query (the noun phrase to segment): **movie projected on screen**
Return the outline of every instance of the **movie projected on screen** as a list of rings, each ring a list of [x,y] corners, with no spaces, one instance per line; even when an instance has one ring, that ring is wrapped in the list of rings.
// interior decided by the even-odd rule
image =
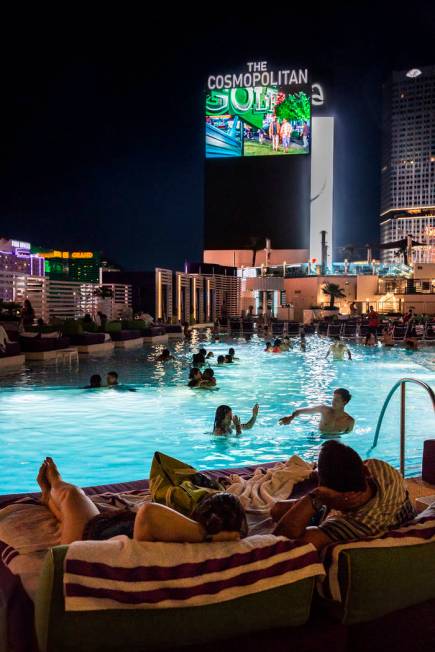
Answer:
[[[269,71],[264,69],[235,75],[218,75],[209,77],[206,95],[206,158],[216,158],[310,154],[311,120],[311,91],[307,82],[308,76],[307,71],[299,70]],[[264,62],[248,64],[248,66],[259,66]]]

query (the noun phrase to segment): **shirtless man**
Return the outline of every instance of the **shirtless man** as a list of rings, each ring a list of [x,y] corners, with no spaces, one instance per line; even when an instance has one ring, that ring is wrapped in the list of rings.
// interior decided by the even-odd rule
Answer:
[[[324,405],[319,405],[307,408],[296,409],[291,415],[281,418],[279,422],[281,426],[291,424],[294,418],[302,414],[311,414],[320,413],[319,431],[323,434],[329,435],[334,434],[348,433],[352,431],[356,421],[348,414],[344,410],[345,405],[351,400],[351,396],[348,390],[343,388],[339,388],[334,391],[332,403],[332,406]]]
[[[326,356],[327,359],[331,352],[335,361],[339,360],[343,360],[346,352],[350,361],[352,358],[351,353],[349,349],[346,344],[341,341],[340,336],[337,336],[333,339],[335,340],[331,345]]]

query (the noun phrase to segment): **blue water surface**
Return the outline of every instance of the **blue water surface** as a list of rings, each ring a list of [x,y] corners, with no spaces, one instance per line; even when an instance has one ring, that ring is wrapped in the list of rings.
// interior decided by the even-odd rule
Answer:
[[[347,387],[353,395],[347,411],[356,419],[355,431],[341,438],[365,457],[372,455],[399,466],[399,396],[395,397],[388,408],[377,449],[370,452],[378,416],[389,390],[398,379],[406,376],[420,379],[435,387],[435,346],[408,353],[403,349],[366,348],[351,343],[352,361],[335,362],[325,357],[330,341],[315,336],[309,337],[305,354],[296,347],[290,353],[264,354],[264,342],[255,337],[250,341],[226,339],[212,344],[209,333],[203,336],[194,331],[192,342],[177,342],[170,347],[177,360],[166,364],[154,362],[163,346],[153,346],[127,351],[117,349],[110,356],[80,357],[79,368],[34,363],[22,371],[4,374],[0,378],[0,493],[37,490],[35,476],[41,460],[48,454],[55,458],[65,479],[83,486],[147,478],[154,450],[161,450],[202,469],[221,468],[281,460],[295,453],[310,461],[316,459],[322,440],[317,430],[318,416],[301,417],[288,426],[278,426],[278,419],[297,408],[329,401],[336,387]],[[435,419],[428,396],[420,387],[408,386],[407,391],[407,475],[420,474],[423,440],[435,436]],[[201,342],[217,356],[234,346],[239,360],[222,368],[214,366],[219,391],[190,390],[186,385],[191,355]],[[257,401],[260,406],[259,418],[254,428],[238,437],[215,437],[211,434],[215,409],[221,403],[230,405],[243,422],[250,418],[252,407]],[[83,390],[93,372],[104,375],[112,369],[118,371],[123,384],[136,388],[135,392],[107,389]]]

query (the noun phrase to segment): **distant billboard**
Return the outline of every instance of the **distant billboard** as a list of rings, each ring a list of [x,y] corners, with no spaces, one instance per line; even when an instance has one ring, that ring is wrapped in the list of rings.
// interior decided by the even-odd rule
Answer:
[[[311,88],[308,83],[308,70],[290,70],[268,71],[265,62],[248,63],[248,73],[241,74],[209,76],[205,109],[206,131],[206,158],[217,158],[306,154],[310,153],[311,121]]]

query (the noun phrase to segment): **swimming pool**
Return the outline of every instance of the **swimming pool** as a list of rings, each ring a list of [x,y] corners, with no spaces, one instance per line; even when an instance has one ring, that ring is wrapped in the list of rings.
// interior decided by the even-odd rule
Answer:
[[[65,479],[83,485],[111,483],[148,477],[151,459],[156,448],[200,468],[221,468],[280,460],[296,453],[309,460],[315,460],[322,440],[317,432],[317,416],[301,417],[289,426],[278,426],[278,419],[299,407],[330,400],[334,388],[347,387],[353,396],[347,410],[356,420],[355,430],[341,439],[366,457],[372,442],[377,419],[388,392],[394,383],[403,376],[419,378],[435,388],[435,348],[408,353],[402,349],[365,349],[362,345],[350,344],[354,360],[339,362],[324,359],[330,341],[315,336],[309,337],[306,354],[296,350],[275,355],[263,353],[264,342],[254,337],[249,343],[228,339],[212,345],[204,335],[204,345],[216,355],[234,345],[239,362],[215,369],[219,391],[189,390],[186,385],[191,352],[197,349],[199,334],[195,332],[192,343],[178,342],[171,347],[178,360],[165,364],[153,362],[162,347],[148,347],[131,351],[115,350],[111,356],[80,358],[80,369],[40,365],[0,377],[0,493],[37,490],[35,476],[42,457],[53,455]],[[435,436],[435,419],[429,399],[421,387],[407,386],[407,475],[419,474],[423,440]],[[211,433],[215,409],[221,403],[230,405],[243,422],[249,419],[254,402],[260,403],[259,419],[253,429],[237,437],[213,437]],[[397,394],[386,413],[378,447],[372,454],[399,466],[399,399]],[[87,384],[92,372],[104,375],[113,368],[119,372],[121,381],[137,388],[136,392],[106,389],[88,391],[77,388]]]

